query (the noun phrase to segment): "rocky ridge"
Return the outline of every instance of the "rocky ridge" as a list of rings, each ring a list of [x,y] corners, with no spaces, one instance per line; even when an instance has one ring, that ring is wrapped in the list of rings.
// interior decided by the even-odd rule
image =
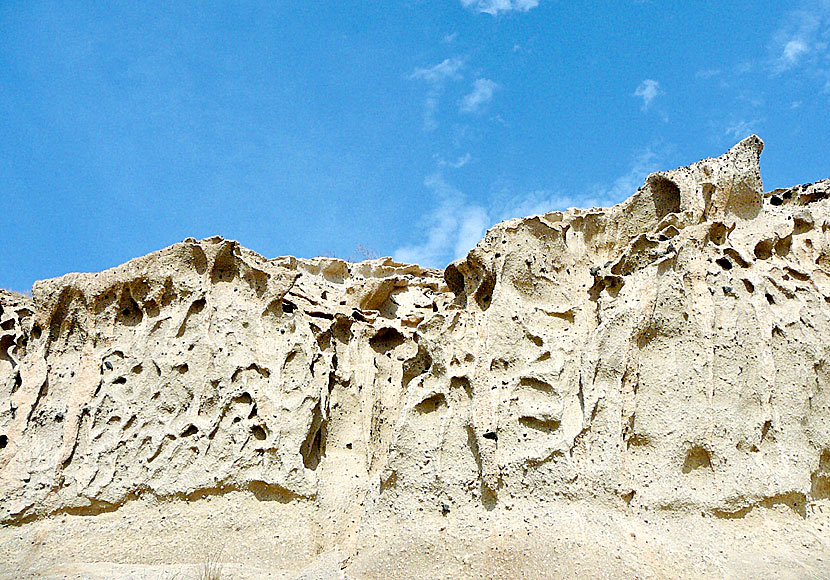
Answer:
[[[679,169],[652,174],[633,196],[612,208],[574,209],[499,223],[468,255],[442,272],[383,259],[351,264],[334,258],[265,258],[224,238],[191,239],[98,274],[72,274],[36,283],[30,297],[0,292],[0,521],[14,529],[54,517],[97,516],[143,502],[187,502],[240,493],[302,514],[314,529],[315,554],[341,550],[340,567],[347,569],[380,521],[427,517],[481,520],[501,513],[541,514],[551,502],[589,502],[625,513],[695,514],[725,520],[746,518],[758,510],[782,509],[801,522],[830,510],[830,352],[823,337],[830,336],[830,180],[764,193],[759,167],[763,142],[752,135],[722,156]]]

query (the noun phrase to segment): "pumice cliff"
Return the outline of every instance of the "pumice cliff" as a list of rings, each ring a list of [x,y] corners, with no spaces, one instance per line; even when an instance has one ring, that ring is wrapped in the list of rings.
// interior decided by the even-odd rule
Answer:
[[[830,293],[830,180],[764,193],[758,162],[764,143],[752,135],[721,156],[650,176],[630,198],[611,208],[575,209],[507,221],[494,226],[468,255],[442,272],[383,259],[351,264],[334,258],[266,258],[223,238],[191,239],[98,274],[74,274],[35,283],[31,297],[0,292],[0,551],[10,576],[101,577],[174,571],[200,559],[200,547],[223,546],[228,578],[523,577],[826,577],[830,572]],[[97,576],[100,561],[121,567]]]

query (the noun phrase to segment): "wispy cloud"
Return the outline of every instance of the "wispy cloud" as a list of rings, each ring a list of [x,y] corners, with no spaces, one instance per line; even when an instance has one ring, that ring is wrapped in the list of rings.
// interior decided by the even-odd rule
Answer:
[[[594,186],[593,197],[599,200],[601,205],[609,205],[618,203],[634,194],[639,187],[645,182],[645,178],[651,173],[660,169],[659,164],[661,157],[656,151],[654,147],[648,147],[635,155],[627,172],[614,180],[610,186],[604,185]]]
[[[643,111],[647,111],[654,100],[659,96],[663,94],[659,82],[653,79],[645,79],[639,84],[634,93],[634,96],[641,98],[643,102],[642,109]]]
[[[784,46],[780,61],[784,67],[789,68],[796,65],[802,56],[809,51],[809,47],[805,41],[801,39],[794,39],[787,42]]]
[[[456,57],[446,59],[430,68],[417,68],[407,77],[411,80],[425,81],[430,86],[424,102],[424,131],[433,131],[438,128],[437,114],[440,102],[440,97],[443,92],[445,84],[450,81],[459,80],[463,77],[460,72],[464,66],[463,59]]]
[[[462,59],[455,57],[446,59],[440,63],[430,68],[418,68],[409,75],[410,79],[424,80],[432,84],[436,84],[441,83],[449,79],[456,79],[460,78],[459,72],[464,64]]]
[[[728,125],[723,134],[736,141],[740,140],[754,133],[757,133],[757,127],[761,121],[760,119],[748,120],[738,120]]]
[[[461,4],[466,8],[476,10],[477,12],[490,14],[495,16],[499,14],[513,11],[526,12],[538,6],[540,0],[461,0]]]
[[[779,74],[802,66],[826,68],[826,61],[830,54],[830,0],[808,0],[800,10],[792,11],[787,15],[781,28],[773,35],[772,46],[774,53],[773,72]]]
[[[512,218],[543,214],[572,207],[587,207],[610,206],[632,195],[644,181],[646,176],[657,169],[658,156],[653,149],[647,149],[635,157],[629,170],[610,184],[593,186],[589,191],[578,195],[544,190],[517,193],[506,187],[491,197],[486,206],[472,201],[460,190],[448,183],[441,171],[429,176],[425,181],[426,187],[431,190],[435,206],[425,217],[421,227],[424,233],[424,242],[403,247],[394,252],[395,260],[435,267],[444,267],[451,261],[463,256],[479,242],[487,229],[496,223]]]
[[[467,252],[480,240],[489,224],[489,218],[486,210],[482,207],[470,202],[462,192],[446,182],[441,172],[428,176],[424,185],[430,189],[435,199],[435,207],[428,213],[422,226],[425,231],[424,243],[411,245],[400,248],[394,252],[394,258],[401,262],[422,264],[426,266],[443,267],[453,259]]]
[[[449,167],[454,169],[458,169],[468,164],[472,159],[471,153],[467,152],[456,159],[456,161],[448,161],[441,157],[436,155],[437,163],[439,167]]]
[[[492,100],[494,93],[500,86],[495,82],[485,78],[475,80],[472,91],[463,98],[460,105],[460,111],[466,113],[474,113],[479,111],[488,103]]]

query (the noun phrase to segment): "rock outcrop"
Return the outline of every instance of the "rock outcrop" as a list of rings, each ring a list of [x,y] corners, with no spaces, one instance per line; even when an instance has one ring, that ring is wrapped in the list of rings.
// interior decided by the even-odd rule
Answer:
[[[383,259],[351,264],[337,259],[266,258],[223,238],[191,239],[99,274],[72,274],[34,284],[31,298],[5,292],[0,302],[0,521],[15,526],[60,514],[91,515],[114,511],[135,500],[184,501],[239,492],[306,508],[319,527],[319,552],[339,548],[354,555],[366,530],[380,515],[405,519],[421,512],[479,518],[504,510],[531,514],[553,501],[594,502],[610,510],[699,514],[738,519],[757,509],[784,507],[802,520],[830,502],[830,240],[830,180],[764,194],[758,162],[764,144],[752,135],[718,158],[650,176],[633,197],[609,209],[574,209],[499,223],[468,255],[441,272]]]

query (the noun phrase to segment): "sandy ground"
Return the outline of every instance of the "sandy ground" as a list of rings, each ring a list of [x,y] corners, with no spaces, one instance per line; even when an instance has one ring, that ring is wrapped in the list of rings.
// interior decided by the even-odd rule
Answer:
[[[221,579],[435,578],[552,578],[659,579],[680,578],[825,579],[830,577],[830,504],[809,506],[805,518],[784,506],[754,509],[742,518],[724,519],[702,514],[632,513],[590,503],[562,501],[519,514],[503,507],[468,517],[462,514],[419,513],[410,517],[388,516],[364,523],[357,534],[334,542],[310,504],[262,502],[240,492],[189,503],[184,501],[160,503],[142,500],[131,502],[114,512],[90,516],[60,515],[18,526],[0,528],[0,578],[179,580],[198,578],[210,557],[221,560]]]

